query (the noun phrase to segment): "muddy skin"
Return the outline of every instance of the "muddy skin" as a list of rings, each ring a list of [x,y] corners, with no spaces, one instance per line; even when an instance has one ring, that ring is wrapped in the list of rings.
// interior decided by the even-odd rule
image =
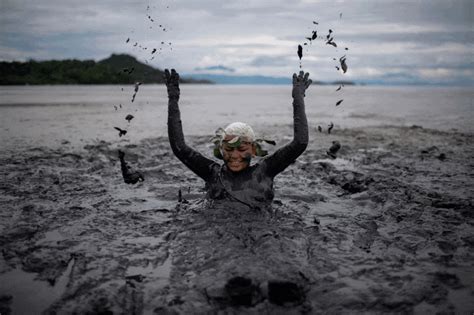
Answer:
[[[246,154],[244,158],[246,163],[249,165],[250,165],[252,157],[251,154]]]
[[[239,172],[231,172],[226,165],[222,166],[199,153],[190,147],[186,145],[183,134],[178,104],[179,98],[179,76],[174,70],[170,71],[165,71],[169,97],[168,114],[168,129],[169,139],[173,152],[185,165],[206,182],[207,198],[215,201],[236,200],[252,208],[260,209],[268,207],[274,198],[273,187],[274,177],[288,167],[296,158],[302,154],[308,144],[308,128],[304,105],[304,92],[309,85],[308,74],[300,73],[299,77],[294,76],[293,100],[294,116],[294,140],[278,150],[273,154]],[[251,156],[247,156],[250,162]]]

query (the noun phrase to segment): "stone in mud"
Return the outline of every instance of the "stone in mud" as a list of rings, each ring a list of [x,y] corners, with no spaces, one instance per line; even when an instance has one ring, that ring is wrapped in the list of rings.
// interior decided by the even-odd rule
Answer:
[[[343,188],[346,192],[347,191],[352,194],[359,193],[364,191],[367,190],[367,187],[356,182],[348,182],[341,186],[342,190]]]
[[[409,128],[412,129],[423,129],[423,127],[418,125],[413,125]]]
[[[31,204],[29,204],[25,206],[22,208],[22,212],[23,211],[28,213],[33,211],[34,209],[35,211],[35,206]]]
[[[229,279],[225,286],[225,290],[230,299],[231,304],[235,306],[247,306],[247,307],[255,305],[259,301],[261,297],[258,286],[253,283],[251,279],[239,276]]]
[[[126,280],[128,281],[130,280],[138,282],[142,282],[146,277],[140,274],[137,275],[127,276],[126,275]]]
[[[421,151],[422,154],[429,154],[435,151],[439,151],[439,148],[436,146],[433,146],[426,148],[422,150]]]
[[[4,295],[0,296],[0,314],[5,314],[7,315],[12,313],[12,311],[10,307],[11,304],[13,299],[13,296],[9,295]]]
[[[205,288],[205,293],[208,298],[209,299],[218,302],[225,303],[226,301],[226,296],[227,294],[225,290],[225,286],[221,283],[213,283],[212,285]]]
[[[436,157],[441,161],[447,160],[446,159],[446,154],[445,153],[442,153]]]
[[[438,280],[445,285],[453,289],[459,289],[464,287],[461,283],[461,282],[457,275],[449,273],[441,272],[436,272],[434,275],[437,280]]]
[[[301,304],[305,301],[305,293],[303,289],[297,284],[292,282],[286,281],[268,281],[268,298],[271,303],[283,306],[293,306]]]
[[[333,141],[331,146],[326,153],[332,158],[334,159],[337,158],[337,153],[340,149],[341,148],[341,144],[337,141]]]

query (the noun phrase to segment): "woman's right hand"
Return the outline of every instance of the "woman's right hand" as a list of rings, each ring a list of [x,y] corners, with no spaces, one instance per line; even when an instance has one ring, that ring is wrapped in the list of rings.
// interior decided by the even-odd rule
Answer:
[[[312,81],[309,77],[309,73],[305,73],[301,70],[298,76],[295,72],[293,75],[293,87],[292,94],[293,98],[302,97],[304,97],[306,89],[311,85]]]
[[[179,83],[179,74],[174,70],[176,69],[171,69],[171,74],[168,69],[165,69],[165,73],[164,77],[166,86],[167,86],[168,96],[170,98],[179,98],[180,94]]]

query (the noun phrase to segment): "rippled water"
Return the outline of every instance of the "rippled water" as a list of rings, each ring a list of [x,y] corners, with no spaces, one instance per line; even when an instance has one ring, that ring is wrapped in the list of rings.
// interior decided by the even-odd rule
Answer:
[[[165,87],[161,85],[142,85],[132,104],[133,86],[107,86],[0,86],[0,138],[4,146],[59,145],[67,141],[73,144],[80,144],[96,140],[118,140],[118,132],[112,128],[115,126],[129,130],[127,136],[119,140],[135,142],[143,138],[166,135],[167,100]],[[373,125],[420,125],[424,127],[446,130],[453,128],[467,132],[473,132],[473,91],[468,88],[347,86],[340,91],[334,86],[313,86],[307,91],[306,106],[309,123],[313,133],[319,124],[324,128],[331,122],[335,122],[335,128],[343,128]],[[292,124],[291,86],[205,85],[182,85],[180,102],[185,135],[211,135],[216,128],[237,120],[250,123],[258,133],[271,133],[274,126],[288,125]],[[136,117],[128,124],[124,118],[129,112]],[[334,106],[339,99],[344,99],[340,106]]]

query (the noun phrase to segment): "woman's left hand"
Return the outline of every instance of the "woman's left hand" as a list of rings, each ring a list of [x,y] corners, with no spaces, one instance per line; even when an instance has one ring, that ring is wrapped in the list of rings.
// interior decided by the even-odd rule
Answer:
[[[167,86],[168,96],[170,98],[179,98],[180,94],[179,83],[179,74],[174,70],[176,69],[171,69],[171,74],[168,69],[165,69],[165,73],[164,77],[166,86]]]

